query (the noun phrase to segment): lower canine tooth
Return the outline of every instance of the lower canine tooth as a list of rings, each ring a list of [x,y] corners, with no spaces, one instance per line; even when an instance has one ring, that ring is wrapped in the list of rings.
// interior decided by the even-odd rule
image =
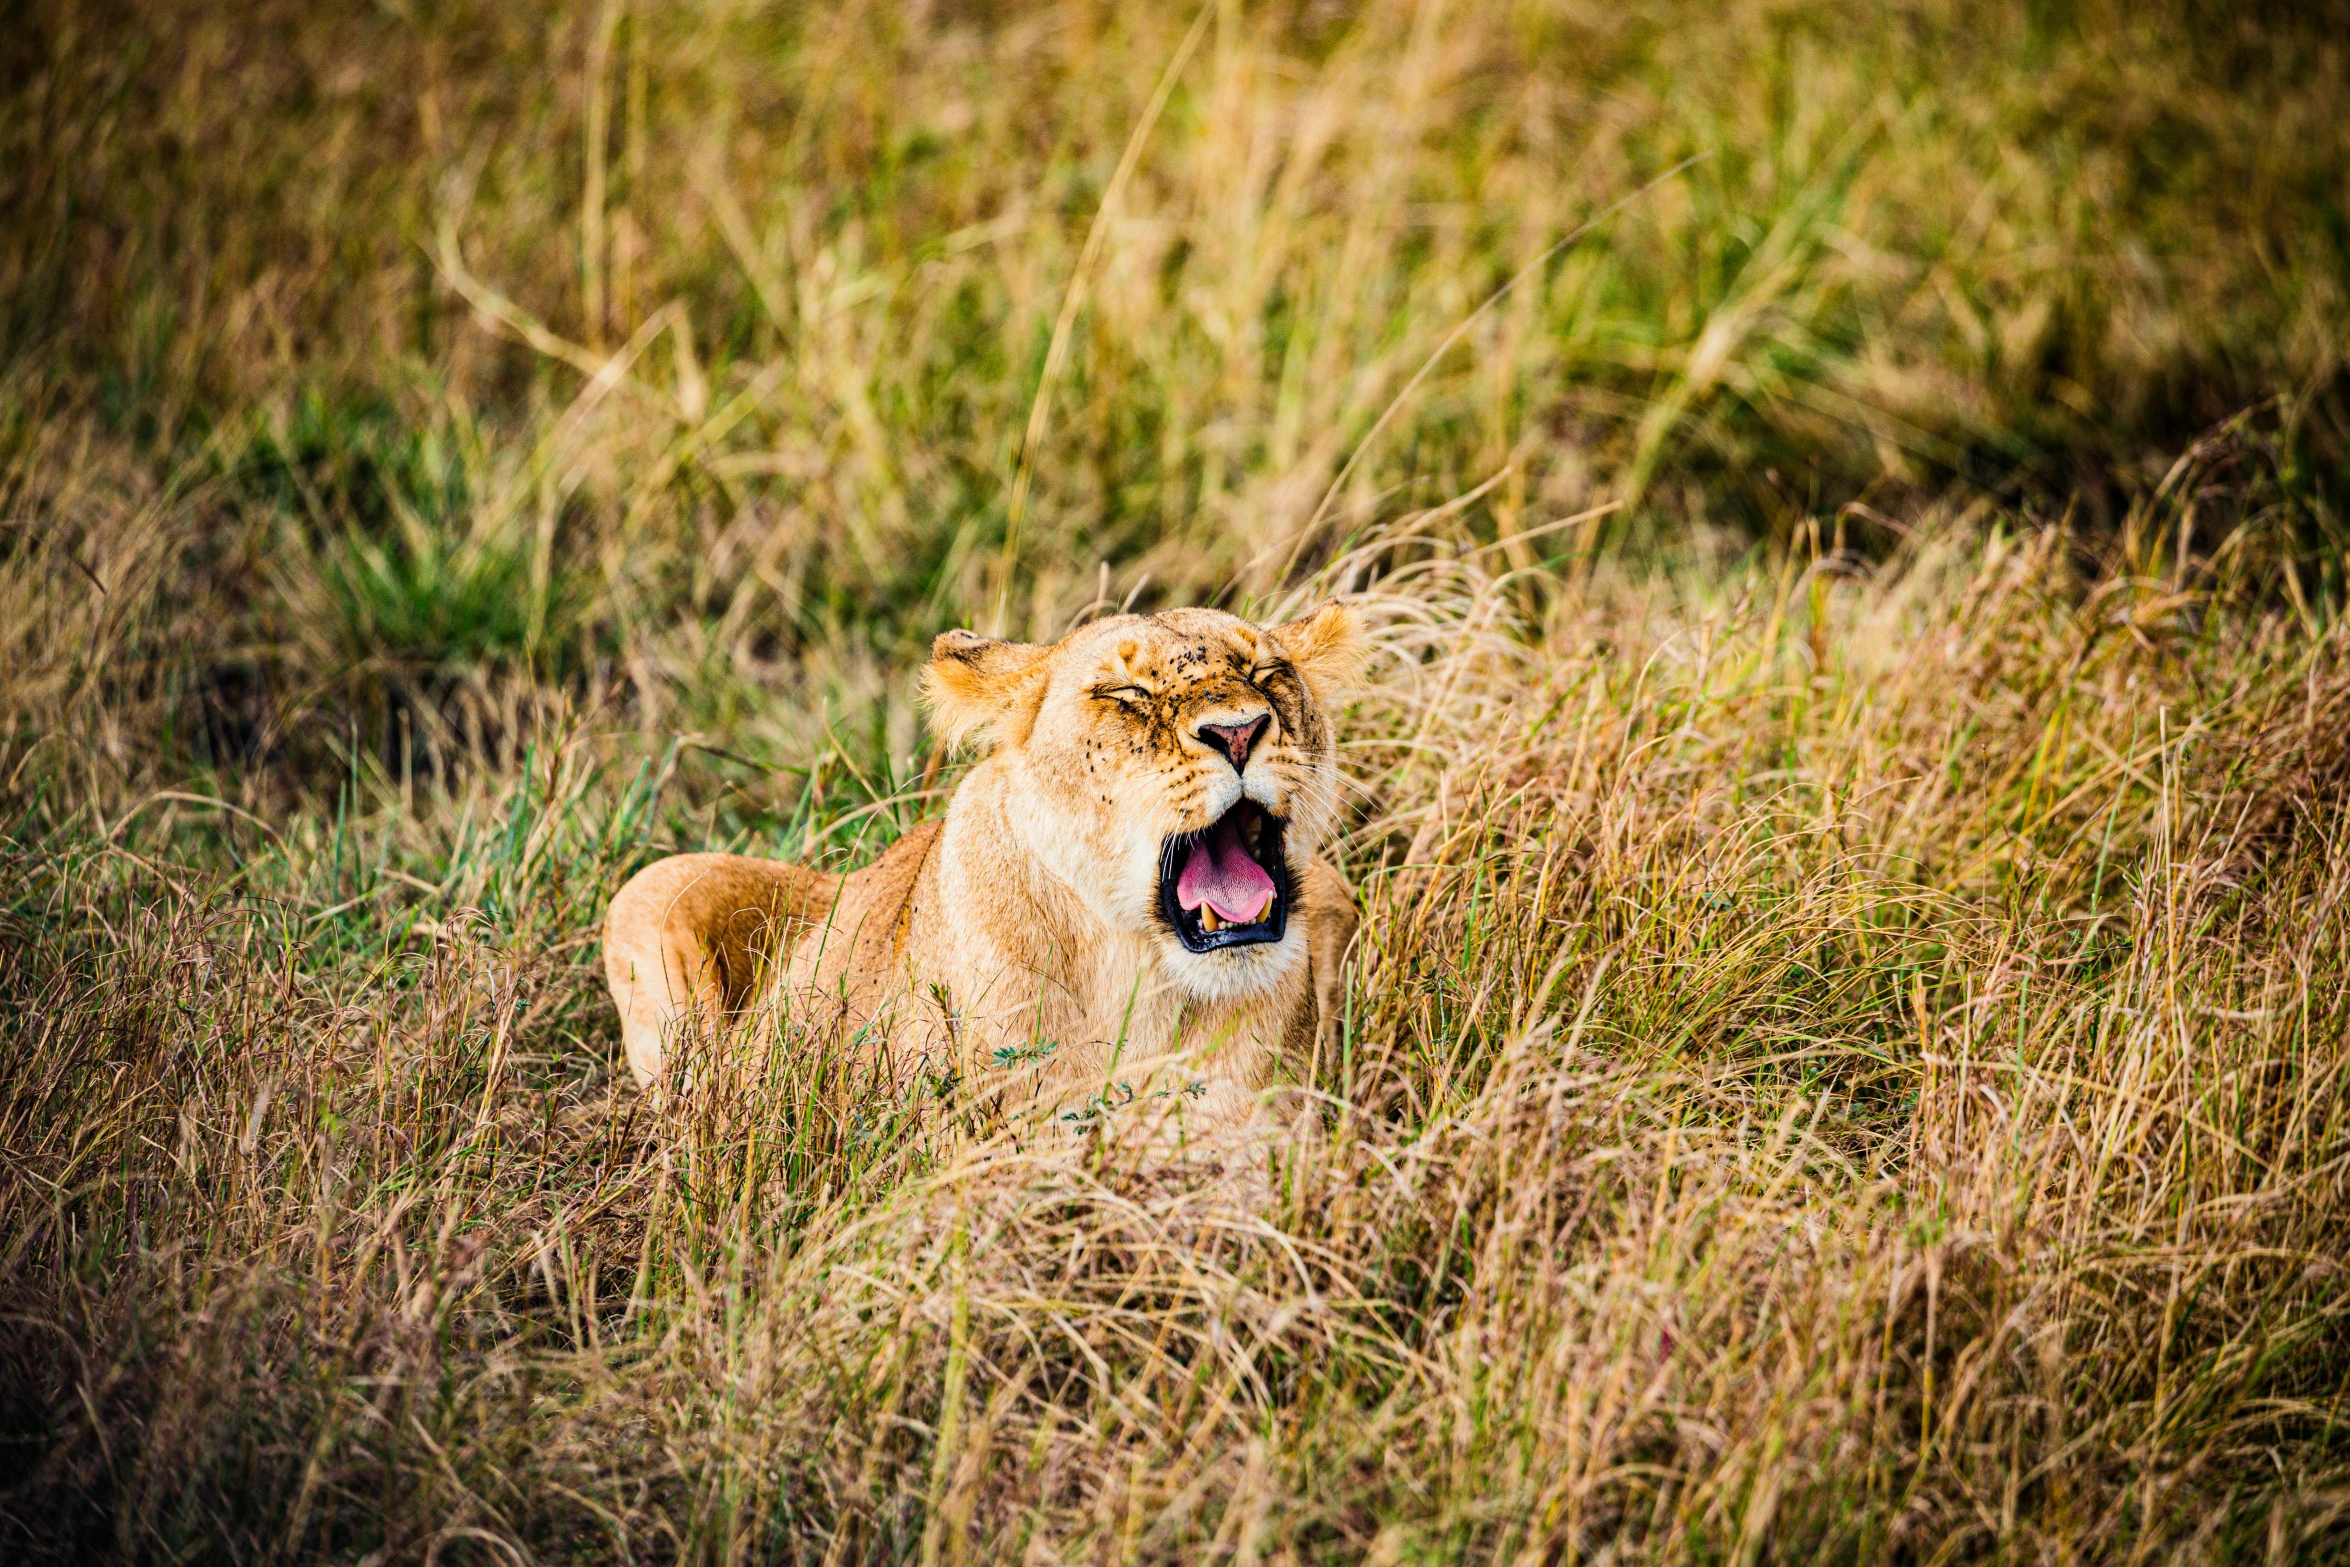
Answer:
[[[1214,932],[1221,928],[1222,922],[1213,908],[1203,904],[1200,911],[1200,918],[1203,929],[1209,932]]]

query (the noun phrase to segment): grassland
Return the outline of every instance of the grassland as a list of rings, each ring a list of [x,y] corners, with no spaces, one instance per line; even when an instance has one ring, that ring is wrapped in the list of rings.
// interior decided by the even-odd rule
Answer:
[[[2342,496],[2350,477],[2350,18],[2337,7],[1967,5],[987,6],[36,4],[0,29],[0,1557],[33,1562],[1196,1562],[2327,1561],[2350,1551],[2349,666]],[[953,623],[1044,637],[1106,607],[1211,601],[1265,616],[1335,591],[1360,606],[1376,651],[1347,717],[1348,867],[1368,915],[1339,1046],[1285,1070],[1322,1108],[1258,1213],[1120,1158],[1113,1133],[1017,1152],[942,1096],[877,1093],[849,1058],[797,1041],[680,1105],[635,1094],[593,966],[602,901],[651,855],[713,845],[854,865],[935,806],[956,775],[911,701],[921,649]]]

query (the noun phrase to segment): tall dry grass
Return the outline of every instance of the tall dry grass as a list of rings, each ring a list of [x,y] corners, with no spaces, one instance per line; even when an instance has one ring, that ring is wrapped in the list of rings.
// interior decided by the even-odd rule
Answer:
[[[36,7],[0,43],[0,746],[0,1441],[0,1551],[30,1560],[2326,1561],[2345,1541],[2343,800],[2350,759],[2339,496],[2344,80],[2328,16],[2154,7],[912,8],[799,13],[625,2],[572,8]],[[722,845],[848,864],[884,845],[953,782],[909,702],[913,650],[966,619],[1042,636],[1102,608],[1213,596],[1257,614],[1329,590],[1361,605],[1378,652],[1345,721],[1354,803],[1341,853],[1368,915],[1336,1049],[1284,1067],[1322,1129],[1275,1161],[1264,1208],[1133,1165],[1115,1108],[1070,1140],[1019,1148],[968,1112],[981,1084],[896,1097],[795,1041],[668,1111],[628,1090],[592,960],[603,899],[653,852]],[[1552,255],[1573,229],[1689,156],[1699,160]]]
[[[1326,1129],[1278,1161],[1264,1212],[1133,1166],[1103,1134],[1024,1150],[965,1123],[954,1095],[891,1100],[805,1047],[664,1116],[615,1081],[591,922],[654,828],[658,781],[578,722],[543,716],[521,758],[412,800],[356,759],[340,812],[262,822],[171,792],[88,813],[33,789],[18,796],[6,983],[16,1034],[5,1099],[14,1548],[41,1557],[1008,1559],[2322,1558],[2341,1542],[2342,1257],[2345,681],[2338,622],[2295,616],[2254,510],[2215,559],[2176,553],[2179,518],[2256,485],[2260,448],[2215,441],[2102,557],[2059,528],[1978,537],[1945,519],[1877,569],[1829,553],[1546,580],[1541,622],[1524,619],[1496,551],[1430,525],[1342,561],[1382,652],[1350,724],[1366,933],[1335,1054],[1289,1065]]]

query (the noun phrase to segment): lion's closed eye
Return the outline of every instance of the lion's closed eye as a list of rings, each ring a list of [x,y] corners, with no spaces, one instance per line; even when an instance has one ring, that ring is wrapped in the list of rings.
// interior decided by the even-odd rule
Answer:
[[[1244,678],[1246,685],[1279,707],[1295,694],[1297,687],[1295,673],[1292,667],[1284,662],[1252,667]]]

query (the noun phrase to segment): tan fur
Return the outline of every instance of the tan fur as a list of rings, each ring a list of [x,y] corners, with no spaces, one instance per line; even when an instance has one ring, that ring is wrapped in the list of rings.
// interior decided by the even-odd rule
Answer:
[[[605,925],[606,970],[638,1082],[656,1081],[678,1025],[693,1016],[709,1027],[768,1000],[782,1000],[799,1022],[848,1031],[902,1068],[925,1059],[973,1084],[1005,1076],[996,1053],[1051,1047],[1025,1079],[1033,1110],[1048,1115],[1090,1103],[1142,1104],[1185,1140],[1256,1122],[1259,1095],[1278,1052],[1308,1053],[1333,1019],[1340,963],[1358,921],[1349,888],[1318,852],[1337,822],[1338,782],[1330,709],[1360,652],[1352,616],[1332,603],[1302,620],[1267,630],[1221,612],[1195,609],[1098,621],[1047,647],[952,632],[938,638],[924,685],[941,735],[992,741],[939,818],[914,830],[868,868],[843,876],[730,854],[681,854],[645,868],[616,896]],[[1281,941],[1192,954],[1161,921],[1157,902],[1160,846],[1170,834],[1199,830],[1230,809],[1242,792],[1285,823],[1295,902]],[[1268,712],[1273,724],[1239,771],[1198,737],[1202,725],[1242,723]]]

